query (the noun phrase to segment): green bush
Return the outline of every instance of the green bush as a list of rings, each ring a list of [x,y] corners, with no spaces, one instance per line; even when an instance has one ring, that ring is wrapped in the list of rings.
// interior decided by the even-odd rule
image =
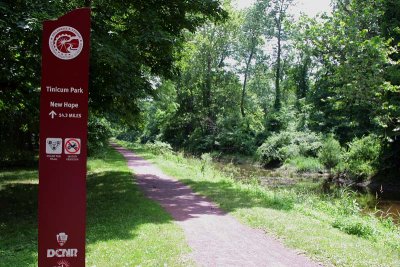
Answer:
[[[372,224],[368,221],[357,216],[352,216],[350,217],[344,217],[338,218],[333,222],[332,226],[339,229],[344,232],[351,235],[354,235],[365,238],[374,238],[376,234],[375,233],[376,231]]]
[[[253,135],[240,127],[233,130],[229,130],[225,129],[217,135],[215,144],[217,150],[232,153],[242,153],[246,155],[251,155],[254,151],[256,149],[255,144],[255,139]]]
[[[254,153],[257,148],[255,144],[257,140],[256,136],[258,131],[263,131],[263,126],[257,122],[253,114],[249,114],[244,119],[238,114],[230,114],[226,116],[219,116],[216,121],[215,134],[215,150],[231,154],[238,153],[248,155],[254,155]]]
[[[257,155],[260,161],[263,165],[268,165],[282,162],[283,161],[285,157],[284,152],[282,149],[283,147],[287,146],[290,142],[289,136],[285,133],[281,133],[277,134],[274,134],[267,139],[257,150]]]
[[[130,142],[137,142],[140,137],[141,133],[137,130],[129,130],[131,131],[124,132],[119,134],[116,138],[119,140]]]
[[[316,157],[320,148],[321,148],[322,144],[322,137],[321,135],[314,132],[308,131],[304,131],[306,132],[295,132],[295,135],[293,136],[293,140],[292,142],[298,145],[300,151],[300,155],[307,157]]]
[[[189,151],[197,155],[204,153],[209,152],[214,150],[215,140],[215,139],[214,135],[208,134],[204,132],[201,128],[196,128],[190,135],[186,142],[185,141],[185,145]]]
[[[37,151],[21,150],[17,149],[13,147],[14,150],[10,149],[2,149],[0,152],[0,168],[6,167],[21,166],[36,166],[37,164]]]
[[[146,145],[150,150],[153,153],[157,155],[162,155],[169,154],[173,153],[173,149],[172,149],[171,145],[165,142],[157,141],[153,142],[155,143],[147,143]]]
[[[88,153],[91,155],[98,153],[104,150],[105,147],[108,146],[109,138],[111,138],[113,134],[113,130],[110,122],[104,118],[98,117],[91,114],[88,121]]]
[[[334,168],[342,161],[342,157],[343,151],[341,146],[339,142],[331,135],[327,137],[318,153],[318,158],[321,163],[330,171]]]
[[[352,142],[348,144],[349,148],[346,154],[346,161],[345,165],[346,169],[350,176],[353,180],[362,181],[375,174],[378,170],[379,158],[381,151],[381,140],[375,135],[371,135],[361,138],[355,138]]]
[[[213,159],[210,153],[205,153],[201,155],[201,164],[200,169],[202,174],[204,175],[205,171],[208,165],[209,166],[211,164]]]
[[[307,131],[303,132],[291,131],[284,131],[272,134],[257,150],[257,155],[261,163],[266,166],[273,164],[281,163],[285,161],[299,156],[308,157],[316,157],[318,150],[322,144],[321,140],[321,136],[313,132]]]

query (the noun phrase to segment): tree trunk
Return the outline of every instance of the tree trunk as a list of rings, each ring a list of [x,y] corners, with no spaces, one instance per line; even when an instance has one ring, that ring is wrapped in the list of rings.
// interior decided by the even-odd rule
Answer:
[[[276,71],[275,84],[276,94],[274,106],[275,110],[278,111],[281,109],[281,95],[280,86],[281,66],[281,31],[282,31],[281,27],[281,23],[279,21],[278,28],[278,37],[277,35],[278,43],[277,59],[276,66]]]
[[[212,59],[210,54],[208,54],[207,57],[207,65],[206,80],[204,85],[203,94],[203,106],[206,110],[207,115],[210,117],[211,117],[211,96],[212,76],[212,68],[211,63],[212,65]]]
[[[241,102],[240,104],[241,114],[244,119],[245,116],[244,103],[246,95],[246,88],[249,75],[249,71],[251,63],[254,53],[254,46],[253,46],[250,53],[248,60],[246,63],[246,66],[244,76],[244,80],[242,89]]]

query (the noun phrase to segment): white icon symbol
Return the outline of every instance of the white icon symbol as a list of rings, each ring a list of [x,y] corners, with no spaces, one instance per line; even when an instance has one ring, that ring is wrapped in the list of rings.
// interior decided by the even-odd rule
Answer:
[[[54,30],[50,36],[49,41],[49,47],[52,53],[57,57],[64,60],[68,60],[72,59],[76,57],[81,53],[83,46],[83,39],[81,35],[75,28],[68,26],[63,26]]]
[[[46,154],[62,154],[62,139],[60,138],[46,138]]]
[[[56,117],[57,113],[53,110],[48,114],[50,115],[53,120],[55,115]]]
[[[57,234],[57,241],[60,246],[62,246],[66,243],[68,239],[68,235],[67,235],[64,233],[61,233]]]
[[[54,267],[70,267],[70,265],[68,261],[64,260],[61,260],[57,262],[58,265]]]
[[[76,155],[80,154],[81,148],[81,140],[78,138],[66,138],[64,142],[64,153],[67,154],[72,154]]]

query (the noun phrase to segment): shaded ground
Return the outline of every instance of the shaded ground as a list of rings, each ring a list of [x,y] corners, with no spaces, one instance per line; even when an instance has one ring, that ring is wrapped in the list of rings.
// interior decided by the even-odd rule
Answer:
[[[280,242],[267,235],[262,231],[250,228],[241,224],[232,217],[226,214],[207,198],[195,194],[189,187],[166,175],[147,161],[125,149],[114,145],[115,149],[125,156],[129,167],[136,175],[138,184],[148,197],[157,201],[173,216],[177,223],[184,229],[188,243],[193,250],[192,257],[200,266],[320,266],[304,256],[283,246]]]
[[[187,255],[190,250],[186,243],[183,231],[173,223],[173,218],[156,203],[148,199],[132,182],[132,174],[126,166],[125,159],[118,153],[110,148],[103,157],[96,159],[90,158],[88,162],[87,191],[86,262],[86,266],[108,267],[115,266],[193,266],[192,262]],[[0,267],[37,267],[37,215],[38,173],[36,168],[28,169],[17,169],[0,170]],[[54,218],[55,223],[58,218]]]

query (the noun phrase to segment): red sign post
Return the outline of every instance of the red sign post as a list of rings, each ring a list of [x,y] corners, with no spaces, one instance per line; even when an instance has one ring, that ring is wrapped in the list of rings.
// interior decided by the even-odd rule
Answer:
[[[42,56],[42,77],[40,107],[40,149],[39,172],[39,244],[38,248],[39,258],[39,267],[68,267],[85,266],[85,234],[86,212],[86,178],[87,136],[88,102],[88,82],[90,39],[90,9],[84,8],[75,10],[54,21],[47,21],[43,23]]]

